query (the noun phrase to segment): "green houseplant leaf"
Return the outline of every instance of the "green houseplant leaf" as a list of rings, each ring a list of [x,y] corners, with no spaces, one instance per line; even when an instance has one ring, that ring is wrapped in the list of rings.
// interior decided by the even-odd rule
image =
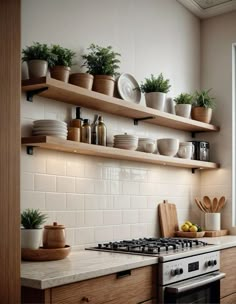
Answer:
[[[141,92],[145,93],[156,92],[168,93],[171,86],[169,83],[169,79],[164,79],[162,72],[158,77],[155,77],[152,73],[150,78],[145,78],[145,82],[142,82],[140,86]]]
[[[209,93],[212,89],[208,89],[210,90],[206,90],[196,91],[196,92],[194,96],[195,101],[194,104],[195,107],[202,107],[214,109],[216,106],[214,99],[216,98],[210,96]]]
[[[60,45],[52,45],[51,50],[52,54],[55,55],[55,60],[53,60],[52,65],[53,66],[60,66],[71,67],[73,64],[73,59],[75,56],[75,52],[69,49],[61,47]]]
[[[186,93],[181,93],[181,94],[174,98],[174,100],[176,103],[177,104],[192,104],[193,102],[193,95]]]
[[[89,51],[90,52],[86,55],[81,56],[84,60],[83,66],[87,68],[87,73],[89,73],[93,75],[101,75],[118,76],[117,70],[119,69],[119,65],[120,61],[117,56],[122,56],[118,53],[112,50],[112,46],[104,47],[99,46],[94,44],[91,44],[88,49]]]
[[[42,213],[37,209],[25,209],[21,214],[21,225],[26,229],[39,229],[44,222],[45,224],[46,218],[47,220],[47,215]]]

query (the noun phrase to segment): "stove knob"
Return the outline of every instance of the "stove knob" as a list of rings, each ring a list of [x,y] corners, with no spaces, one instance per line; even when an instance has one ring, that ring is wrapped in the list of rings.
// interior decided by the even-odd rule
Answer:
[[[183,274],[184,270],[183,272],[183,268],[180,268],[179,270],[180,274]]]
[[[217,265],[217,260],[215,260],[213,261],[214,265]]]
[[[218,263],[217,262],[216,260],[210,260],[206,262],[206,267],[209,267],[214,266]]]
[[[171,276],[175,276],[179,273],[177,273],[177,269],[172,269],[171,272]]]
[[[171,272],[171,275],[174,276],[178,275],[183,274],[183,269],[181,268],[175,268],[177,269],[173,269]]]

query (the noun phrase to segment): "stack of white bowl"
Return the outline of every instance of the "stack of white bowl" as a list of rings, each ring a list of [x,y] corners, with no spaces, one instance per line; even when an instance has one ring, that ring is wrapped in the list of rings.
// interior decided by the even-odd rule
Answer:
[[[33,124],[32,135],[37,136],[52,136],[59,137],[65,139],[67,139],[67,132],[68,134],[67,128],[67,124],[64,122],[57,120],[37,120],[33,122]]]
[[[148,138],[139,138],[138,142],[138,146],[137,151],[145,152],[149,153],[153,153],[156,149],[156,143],[154,139]]]
[[[179,147],[179,141],[178,139],[170,138],[162,138],[157,140],[157,144],[158,150],[161,155],[172,156],[172,157],[176,155],[178,151]]]
[[[114,137],[114,147],[117,148],[131,150],[136,150],[138,146],[138,137],[133,135],[129,135],[125,133],[126,134],[116,135]]]

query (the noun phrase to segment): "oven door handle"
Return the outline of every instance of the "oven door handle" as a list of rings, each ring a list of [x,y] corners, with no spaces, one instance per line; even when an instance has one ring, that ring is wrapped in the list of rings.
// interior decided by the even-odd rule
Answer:
[[[166,292],[171,293],[177,294],[181,293],[206,285],[222,279],[225,277],[225,273],[217,272],[212,272],[214,273],[209,273],[209,274],[198,277],[185,281],[174,284],[171,285],[165,288]]]

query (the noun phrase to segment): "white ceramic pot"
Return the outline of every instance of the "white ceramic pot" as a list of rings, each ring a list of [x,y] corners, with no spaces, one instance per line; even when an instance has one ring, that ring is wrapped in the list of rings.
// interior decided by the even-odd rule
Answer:
[[[164,111],[165,104],[166,100],[166,93],[158,92],[150,92],[145,94],[145,98],[147,107],[149,107],[160,111]]]
[[[44,60],[31,60],[27,62],[28,68],[29,78],[32,79],[36,78],[45,77],[47,73],[48,69],[48,62]]]
[[[221,214],[219,213],[205,213],[205,229],[208,230],[220,230],[221,228],[221,216],[220,218]]]
[[[153,153],[155,150],[155,143],[153,142],[145,142],[144,145],[144,151],[148,153]]]
[[[191,116],[191,111],[192,105],[190,104],[177,104],[175,107],[175,109],[176,115],[181,116],[186,118],[190,118]]]
[[[42,237],[42,229],[21,229],[21,248],[27,248],[34,249],[38,249],[40,245]]]
[[[190,142],[181,142],[179,145],[179,149],[177,155],[178,153],[178,157],[186,159],[191,159],[194,152],[194,145]]]
[[[161,155],[171,156],[175,156],[177,154],[179,147],[179,141],[178,139],[170,138],[162,138],[164,139],[159,139],[157,140],[157,144],[158,150]]]

